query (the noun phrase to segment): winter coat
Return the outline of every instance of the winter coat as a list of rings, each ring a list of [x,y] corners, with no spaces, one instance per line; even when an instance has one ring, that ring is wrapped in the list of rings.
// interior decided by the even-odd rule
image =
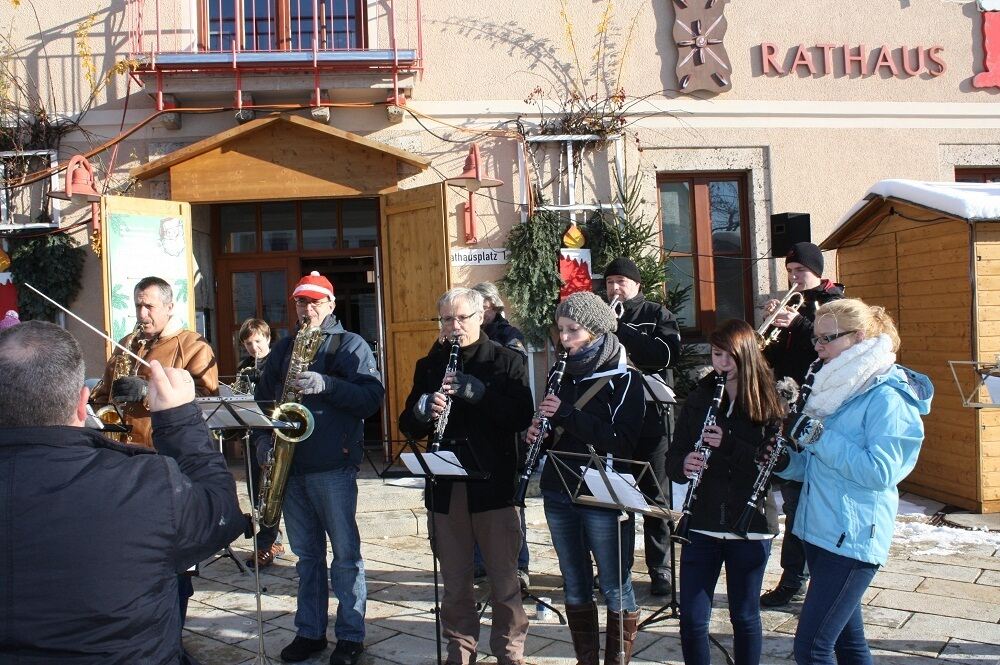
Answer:
[[[444,436],[447,443],[441,448],[448,449],[447,440],[469,440],[455,448],[458,458],[468,470],[476,468],[489,473],[488,479],[467,481],[469,511],[475,513],[512,506],[517,474],[516,435],[530,426],[533,406],[524,359],[519,354],[480,334],[477,341],[461,349],[458,367],[460,372],[474,376],[485,385],[485,394],[475,404],[454,396]],[[428,355],[418,361],[414,371],[413,386],[398,421],[400,430],[412,439],[425,438],[435,430],[436,421],[423,422],[412,411],[422,395],[440,390],[450,354],[451,343],[434,345]],[[441,480],[437,483],[433,498],[433,511],[448,514],[452,481]],[[432,498],[425,495],[425,505],[430,511]]]
[[[145,345],[139,355],[147,361],[157,360],[165,367],[186,369],[193,377],[197,397],[203,397],[218,394],[218,369],[213,350],[205,338],[197,333],[183,329],[179,319],[171,317],[163,330],[151,345]],[[152,448],[150,412],[142,402],[127,403],[122,409],[127,423],[133,427],[125,442]],[[94,391],[90,400],[96,410],[108,404],[113,380],[112,375],[117,359],[124,354],[117,346],[105,367],[103,378]],[[148,381],[150,374],[149,367],[139,364],[136,375]],[[129,334],[120,340],[119,345],[132,349],[133,334]]]
[[[799,309],[799,314],[788,328],[781,332],[777,340],[769,345],[764,351],[765,358],[774,371],[775,378],[790,377],[801,385],[811,363],[816,360],[817,354],[811,339],[813,332],[816,311],[821,305],[844,297],[844,286],[824,278],[819,286],[802,292],[804,299],[803,305]]]
[[[716,532],[729,532],[739,519],[751,495],[759,471],[755,459],[770,435],[768,428],[754,424],[737,403],[729,416],[730,401],[725,392],[716,419],[716,424],[722,428],[723,435],[719,448],[711,448],[710,460],[697,489],[689,520],[689,529]],[[689,394],[681,411],[667,455],[667,474],[673,482],[684,485],[690,482],[683,470],[685,457],[694,450],[695,444],[702,434],[705,418],[715,390],[715,380],[713,372],[702,379]],[[751,520],[748,533],[778,534],[776,507],[769,491],[765,491],[764,513],[758,511]]]
[[[563,377],[558,393],[561,403],[558,410],[550,419],[554,431],[548,443],[552,451],[588,454],[588,443],[601,456],[609,454],[617,458],[630,458],[638,442],[645,411],[645,404],[640,373],[628,366],[625,350],[621,349],[617,357],[612,357],[588,376],[573,376],[567,372]],[[550,459],[544,464],[540,489],[565,493],[565,488],[556,470],[556,463]],[[611,378],[582,408],[575,408],[575,403],[595,382],[604,377]],[[620,467],[619,471],[631,473],[633,469]],[[555,433],[560,427],[562,432],[556,441]]]
[[[196,406],[188,404],[152,414],[153,440],[159,455],[145,448],[114,443],[95,431],[69,426],[0,429],[0,484],[5,490],[0,506],[0,528],[5,546],[0,549],[0,662],[33,665],[68,663],[76,665],[162,665],[182,663],[177,574],[218,551],[245,530],[246,522],[237,500],[234,481]]]
[[[527,358],[527,351],[524,345],[524,335],[519,329],[508,322],[501,311],[497,315],[490,324],[485,324],[482,329],[490,339],[498,343],[519,353],[522,357]]]
[[[783,478],[805,482],[797,510],[793,532],[802,540],[839,555],[874,564],[885,564],[893,535],[898,503],[897,485],[914,469],[924,436],[922,416],[929,413],[934,388],[927,377],[894,364],[889,371],[875,377],[865,389],[847,399],[834,413],[823,420],[824,430],[818,441],[799,453],[791,453],[788,466],[777,474]]]
[[[360,465],[363,458],[363,420],[375,414],[382,405],[385,392],[371,349],[363,338],[345,330],[332,313],[321,323],[322,342],[306,370],[322,374],[325,387],[320,393],[301,396],[300,403],[312,413],[316,426],[310,437],[296,444],[290,474],[297,475],[320,472]],[[286,336],[277,342],[268,356],[255,390],[255,400],[273,401],[280,398],[287,375],[295,336]],[[260,455],[270,448],[272,433],[262,431],[254,436]]]

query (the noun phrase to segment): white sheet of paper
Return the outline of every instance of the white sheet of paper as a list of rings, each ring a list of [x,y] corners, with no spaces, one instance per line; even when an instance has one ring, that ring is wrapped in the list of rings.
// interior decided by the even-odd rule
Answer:
[[[649,506],[642,494],[635,486],[635,478],[630,474],[619,474],[610,470],[607,474],[610,482],[619,501],[628,508],[641,511],[649,510]],[[584,480],[588,488],[596,499],[602,502],[615,503],[599,471],[593,468],[587,468],[584,473]]]
[[[450,451],[439,451],[431,453],[423,453],[423,460],[433,475],[447,476],[468,476],[467,472],[458,460],[454,452]],[[411,473],[422,476],[426,474],[424,470],[414,453],[401,453],[400,458]]]
[[[987,376],[984,382],[988,390],[990,397],[990,401],[994,404],[1000,404],[1000,377],[991,376]]]

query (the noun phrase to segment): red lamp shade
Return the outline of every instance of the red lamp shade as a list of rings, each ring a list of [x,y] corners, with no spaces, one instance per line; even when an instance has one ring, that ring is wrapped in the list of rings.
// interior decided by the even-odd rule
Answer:
[[[95,181],[91,164],[83,155],[75,155],[70,160],[66,172],[66,182],[65,189],[50,192],[49,197],[65,200],[71,200],[75,197],[81,197],[88,202],[93,203],[100,202],[101,196],[95,189]]]

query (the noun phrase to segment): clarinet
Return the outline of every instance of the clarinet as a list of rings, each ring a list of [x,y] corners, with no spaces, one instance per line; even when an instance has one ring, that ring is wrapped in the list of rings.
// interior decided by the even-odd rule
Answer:
[[[726,383],[726,374],[717,372],[715,378],[716,383],[713,398],[706,415],[701,434],[694,446],[694,452],[701,453],[705,462],[700,469],[689,476],[689,485],[682,508],[682,516],[672,537],[684,543],[688,542],[688,526],[692,504],[697,498],[697,489],[708,466],[708,462],[711,455],[711,447],[705,444],[703,438],[705,429],[716,424],[716,416],[721,403]]]
[[[530,478],[538,466],[544,441],[552,428],[551,423],[548,417],[540,416],[536,411],[536,416],[539,420],[539,428],[538,435],[527,446],[524,468],[519,479],[519,484],[514,497],[514,505],[524,507]],[[566,366],[567,352],[561,352],[550,373],[545,396],[553,395],[558,391]]]
[[[449,395],[445,394],[446,403],[444,409],[436,422],[435,427],[430,444],[430,451],[438,451],[444,439],[444,434],[448,421],[453,400]],[[448,363],[445,372],[445,377],[456,372],[458,368],[458,360],[460,349],[460,339],[458,335],[451,337],[451,349]],[[444,378],[439,392],[444,393]]]
[[[774,435],[774,444],[764,463],[760,466],[758,475],[753,485],[751,494],[748,499],[741,515],[732,529],[733,533],[745,538],[754,514],[760,512],[759,502],[769,486],[776,466],[787,447],[795,446],[784,435],[779,426]],[[789,408],[789,415],[800,414],[811,392],[816,373],[824,363],[821,359],[817,359],[811,364],[800,388],[797,397]]]

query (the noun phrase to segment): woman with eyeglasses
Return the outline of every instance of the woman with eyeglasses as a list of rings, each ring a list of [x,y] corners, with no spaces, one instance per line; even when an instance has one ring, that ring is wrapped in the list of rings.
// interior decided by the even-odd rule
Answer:
[[[760,662],[762,635],[759,596],[773,539],[778,531],[775,505],[769,494],[764,512],[753,515],[744,537],[730,532],[743,510],[759,472],[755,460],[764,449],[770,432],[783,421],[787,408],[776,389],[773,375],[761,353],[753,327],[744,321],[732,319],[725,322],[710,335],[712,371],[689,393],[679,417],[666,460],[667,473],[674,482],[686,484],[692,475],[702,472],[689,518],[688,541],[682,548],[680,568],[680,632],[684,662],[689,665],[709,665],[710,659],[709,627],[714,593],[722,569],[725,565],[729,616],[733,631],[735,665],[755,665]],[[706,418],[721,386],[723,390],[714,424]],[[699,438],[710,455],[694,450]]]
[[[921,417],[929,412],[933,388],[927,377],[894,363],[901,342],[894,323],[884,308],[868,305],[856,298],[829,302],[817,310],[812,340],[822,362],[801,417],[821,420],[823,435],[802,450],[788,454],[787,465],[777,475],[805,483],[793,530],[804,542],[811,579],[799,620],[794,643],[794,658],[799,665],[835,663],[861,665],[873,663],[864,633],[860,601],[879,567],[886,562],[898,507],[897,485],[914,469],[925,432]],[[798,422],[785,430],[797,430]]]

